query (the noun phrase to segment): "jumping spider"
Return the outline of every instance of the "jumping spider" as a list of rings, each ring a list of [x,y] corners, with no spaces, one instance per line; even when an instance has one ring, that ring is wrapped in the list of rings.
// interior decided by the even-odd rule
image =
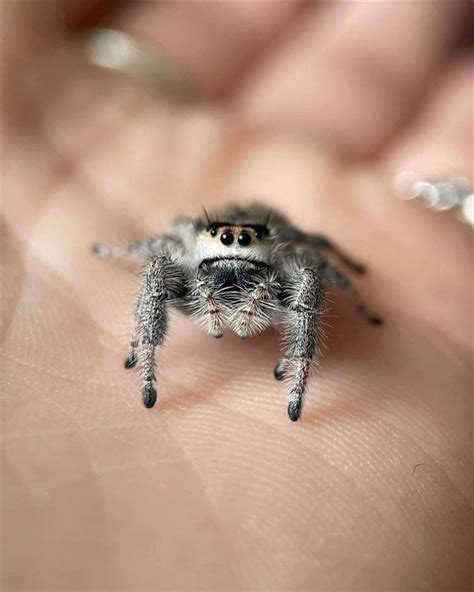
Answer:
[[[305,233],[294,226],[282,214],[259,203],[245,205],[232,204],[195,218],[180,218],[175,221],[169,234],[160,234],[131,244],[124,250],[94,244],[92,252],[101,257],[142,256],[145,260],[135,315],[135,323],[129,353],[124,366],[129,369],[138,363],[141,372],[144,407],[152,408],[156,401],[155,348],[163,344],[168,326],[168,310],[171,305],[194,317],[204,330],[219,339],[227,329],[244,339],[273,325],[279,325],[283,334],[284,352],[273,373],[278,381],[287,376],[289,380],[288,416],[294,422],[301,414],[311,363],[320,345],[325,286],[330,283],[346,291],[357,311],[370,323],[381,324],[381,319],[367,308],[346,276],[324,256],[330,254],[353,272],[363,273],[364,268],[322,235]]]

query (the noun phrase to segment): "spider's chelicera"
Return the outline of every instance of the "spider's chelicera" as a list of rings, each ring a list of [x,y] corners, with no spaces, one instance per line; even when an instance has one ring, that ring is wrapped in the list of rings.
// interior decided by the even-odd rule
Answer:
[[[141,372],[143,399],[146,408],[152,408],[156,401],[155,349],[163,344],[168,326],[168,310],[172,306],[195,318],[205,331],[217,339],[229,330],[244,338],[260,333],[271,325],[279,326],[283,336],[284,352],[274,371],[275,379],[287,378],[289,382],[288,415],[294,422],[300,417],[311,366],[320,346],[326,286],[332,284],[346,291],[357,311],[370,323],[380,324],[382,319],[367,308],[347,277],[328,260],[327,255],[338,260],[353,272],[362,273],[364,268],[322,235],[306,233],[292,225],[282,214],[259,203],[244,205],[230,205],[195,218],[181,218],[175,221],[170,234],[161,234],[131,244],[124,250],[94,244],[93,253],[104,258],[120,257],[125,255],[143,257],[145,261],[135,314],[135,324],[129,354],[125,362],[127,369],[139,364]]]

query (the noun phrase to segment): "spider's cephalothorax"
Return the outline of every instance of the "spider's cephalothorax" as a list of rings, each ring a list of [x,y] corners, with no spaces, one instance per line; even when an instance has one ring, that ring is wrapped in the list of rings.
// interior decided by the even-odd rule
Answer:
[[[143,383],[143,399],[146,407],[153,407],[156,401],[155,348],[163,344],[168,324],[168,308],[173,305],[186,314],[191,314],[208,333],[219,339],[225,331],[232,331],[244,339],[274,324],[281,328],[285,350],[273,373],[278,380],[287,377],[289,381],[288,415],[295,422],[301,412],[311,364],[320,346],[325,286],[330,283],[345,290],[362,316],[371,323],[380,324],[381,320],[366,307],[347,277],[326,258],[327,253],[353,271],[361,274],[364,268],[339,249],[327,238],[318,234],[308,234],[296,228],[278,212],[256,202],[245,205],[230,205],[195,218],[183,218],[176,220],[170,233],[158,235],[131,244],[124,250],[95,245],[92,251],[99,256],[108,258],[125,255],[140,256],[145,259],[136,309],[134,330],[129,354],[125,362],[126,367],[140,366]]]

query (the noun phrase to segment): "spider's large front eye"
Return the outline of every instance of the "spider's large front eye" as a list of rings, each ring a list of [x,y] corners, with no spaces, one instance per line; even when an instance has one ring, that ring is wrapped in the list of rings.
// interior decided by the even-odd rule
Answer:
[[[223,233],[222,234],[220,238],[221,242],[226,246],[228,246],[232,244],[234,240],[234,235],[228,230]]]
[[[246,232],[241,232],[238,237],[238,241],[239,245],[245,247],[249,245],[250,245],[252,239],[251,238],[250,234]]]

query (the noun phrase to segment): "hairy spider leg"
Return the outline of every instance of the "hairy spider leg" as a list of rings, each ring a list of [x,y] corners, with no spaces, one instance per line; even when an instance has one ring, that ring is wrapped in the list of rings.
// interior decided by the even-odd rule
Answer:
[[[381,325],[383,322],[382,318],[365,304],[356,288],[352,284],[348,277],[343,274],[339,269],[329,264],[326,265],[321,271],[324,277],[332,284],[346,293],[350,299],[356,312],[362,316],[368,323],[375,325]]]
[[[306,234],[306,240],[309,244],[317,249],[317,250],[326,251],[332,254],[344,265],[353,272],[361,274],[365,273],[366,269],[363,264],[355,260],[349,255],[332,242],[329,238],[322,234]]]
[[[156,402],[157,394],[154,385],[156,381],[155,366],[155,351],[156,347],[163,344],[167,332],[168,320],[169,292],[166,284],[166,267],[169,260],[164,257],[153,257],[147,262],[142,273],[141,288],[137,304],[136,315],[136,338],[132,343],[132,350],[137,352],[138,364],[141,372],[143,401],[146,408],[152,408]]]
[[[275,379],[279,381],[284,379],[283,378],[285,377],[287,369],[288,364],[288,360],[284,359],[286,358],[281,358],[277,363],[274,369],[274,375]]]
[[[289,376],[290,384],[288,411],[289,418],[293,421],[297,421],[301,414],[311,363],[319,347],[322,332],[321,325],[321,316],[324,305],[324,290],[317,270],[308,266],[302,266],[295,261],[292,267],[285,273],[285,280],[282,286],[282,302],[284,307],[283,320],[284,325],[283,340],[285,345],[284,364],[284,372]]]
[[[182,242],[174,236],[165,234],[157,234],[145,238],[141,240],[136,240],[131,242],[125,246],[115,245],[110,246],[100,243],[96,243],[91,246],[91,252],[99,258],[106,259],[139,259],[161,254],[164,249],[171,249],[175,248],[180,249],[182,246]]]

